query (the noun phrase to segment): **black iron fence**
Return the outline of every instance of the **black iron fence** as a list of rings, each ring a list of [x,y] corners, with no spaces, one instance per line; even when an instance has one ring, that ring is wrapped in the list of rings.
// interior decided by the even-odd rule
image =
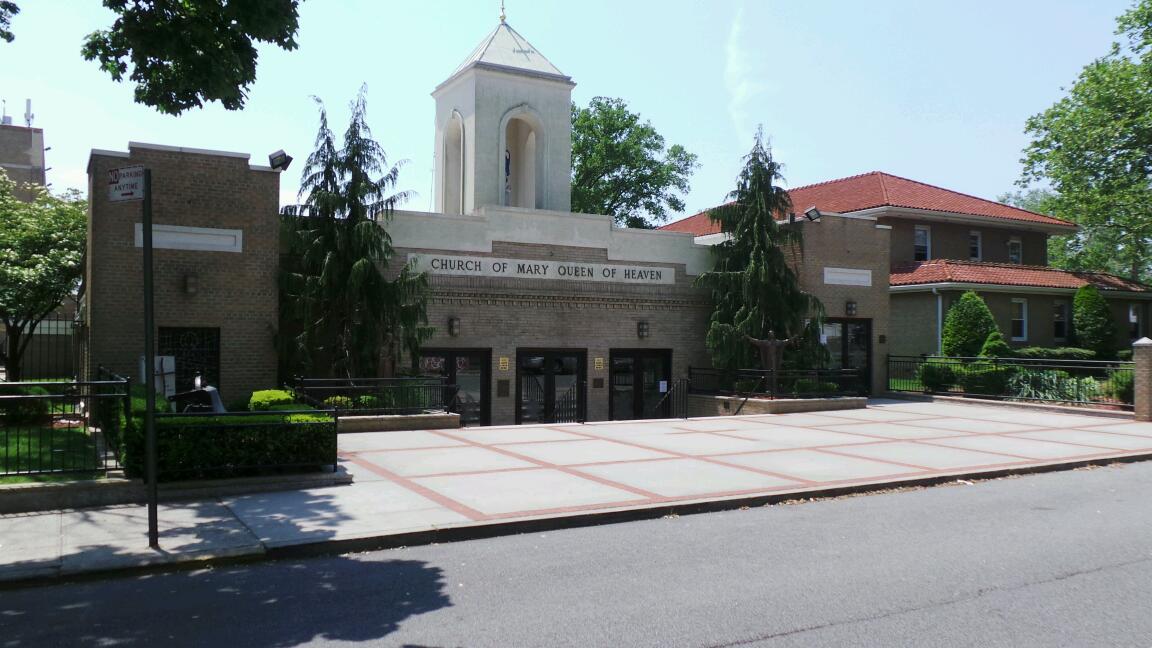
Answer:
[[[1130,410],[1133,404],[1134,390],[1134,363],[1119,361],[1092,361],[1001,358],[922,356],[888,356],[889,391],[965,396],[1024,402],[1046,402]]]
[[[457,394],[457,386],[448,383],[447,379],[442,377],[405,377],[401,378],[296,378],[291,386],[297,400],[318,407],[340,410],[349,415],[385,415],[416,414],[441,411],[453,411]]]
[[[105,375],[106,379],[86,382],[32,381],[0,383],[0,476],[70,474],[91,474],[118,468],[121,446],[124,439],[130,404],[130,389],[128,380]]]
[[[752,369],[730,370],[703,368],[689,368],[690,392],[695,394],[779,398],[815,398],[866,395],[867,389],[866,375],[859,369],[756,370]]]
[[[647,412],[648,418],[688,418],[688,397],[690,389],[690,380],[685,378],[672,380],[667,391],[651,410]]]
[[[42,320],[34,329],[26,331],[9,330],[0,325],[0,381],[19,382],[37,382],[75,378],[78,374],[80,348],[79,335],[80,326],[73,316],[53,315]]]

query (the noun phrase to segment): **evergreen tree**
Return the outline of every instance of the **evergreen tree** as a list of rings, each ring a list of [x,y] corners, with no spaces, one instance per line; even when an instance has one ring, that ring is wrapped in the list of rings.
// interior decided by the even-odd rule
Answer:
[[[958,301],[949,308],[943,327],[941,344],[943,356],[974,357],[980,354],[983,346],[993,332],[998,330],[991,312],[982,298],[975,292],[969,291],[964,293]]]
[[[308,158],[303,173],[301,193],[304,204],[286,207],[282,219],[287,255],[282,264],[281,329],[295,334],[290,343],[282,346],[282,368],[286,371],[308,371],[353,377],[372,377],[390,372],[404,351],[414,355],[433,330],[427,326],[426,305],[427,280],[425,274],[415,273],[407,262],[394,266],[392,241],[385,228],[397,204],[407,199],[407,192],[391,193],[397,182],[400,165],[389,165],[384,149],[372,138],[365,119],[366,104],[363,87],[352,105],[352,116],[339,149],[322,104],[315,151]]]
[[[1014,353],[1012,349],[1004,339],[1000,331],[998,329],[991,332],[987,337],[983,344],[979,354],[980,357],[1001,358],[1008,358],[1013,357]]]
[[[752,367],[756,354],[744,336],[764,339],[771,330],[780,339],[800,337],[809,342],[816,341],[824,310],[817,298],[801,289],[797,274],[789,261],[803,255],[801,224],[781,225],[778,220],[786,217],[793,209],[787,191],[779,185],[781,165],[772,158],[770,147],[764,145],[762,131],[757,130],[753,147],[738,178],[737,187],[729,196],[730,202],[711,211],[710,217],[729,238],[713,248],[715,261],[713,269],[698,277],[697,284],[710,289],[714,307],[706,339],[715,366],[730,369]],[[812,345],[808,345],[805,356],[813,353]]]
[[[1086,284],[1076,291],[1073,302],[1073,332],[1079,347],[1095,351],[1098,359],[1107,359],[1114,357],[1116,349],[1116,332],[1111,312],[1107,302],[1096,287]]]

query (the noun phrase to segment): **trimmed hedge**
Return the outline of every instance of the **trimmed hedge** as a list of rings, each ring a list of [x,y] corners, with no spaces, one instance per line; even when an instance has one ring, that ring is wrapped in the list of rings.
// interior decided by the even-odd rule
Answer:
[[[920,366],[917,373],[917,379],[923,387],[926,392],[933,393],[947,392],[956,381],[956,373],[951,365],[929,361]]]
[[[984,342],[979,354],[982,357],[1005,358],[1013,357],[1015,354],[1013,350],[1007,343],[999,330],[993,330],[987,337]]]
[[[965,367],[965,371],[958,376],[957,381],[966,394],[996,396],[1006,395],[1009,382],[1015,372],[1014,368],[978,363],[974,363]]]
[[[1097,354],[1094,350],[1072,347],[1026,347],[1014,350],[1015,357],[1030,359],[1078,360],[1091,360],[1095,359]]]
[[[290,392],[284,390],[275,389],[271,390],[262,390],[253,392],[248,403],[248,409],[252,411],[269,411],[273,406],[289,404],[292,404],[294,400],[294,395]]]
[[[1078,289],[1073,300],[1073,329],[1077,343],[1082,347],[1094,350],[1097,356],[1103,359],[1112,358],[1115,352],[1116,331],[1109,305],[1098,289],[1091,285],[1085,285]]]
[[[1112,373],[1105,385],[1105,389],[1106,393],[1117,400],[1127,404],[1134,404],[1134,372],[1130,371],[1117,371]]]
[[[243,476],[266,472],[318,468],[336,463],[336,422],[331,416],[324,414],[270,415],[265,416],[233,415],[191,416],[187,415],[161,416],[156,418],[159,479],[163,481]],[[122,465],[129,477],[143,477],[145,444],[142,419],[134,417],[122,447]]]
[[[796,379],[793,389],[794,394],[824,394],[837,392],[841,389],[837,383],[829,381],[822,381],[806,378]]]

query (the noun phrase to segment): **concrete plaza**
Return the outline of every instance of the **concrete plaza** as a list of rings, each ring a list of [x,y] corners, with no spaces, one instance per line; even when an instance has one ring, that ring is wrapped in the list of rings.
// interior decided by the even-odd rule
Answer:
[[[489,535],[508,524],[584,515],[683,510],[701,503],[801,497],[842,489],[875,487],[949,478],[1152,455],[1152,424],[1103,417],[977,405],[877,400],[866,409],[802,414],[352,434],[340,436],[341,461],[356,481],[349,486],[257,494],[164,505],[161,510],[161,553],[146,548],[144,507],[125,506],[0,517],[0,581],[231,556],[274,554],[282,549],[375,539],[443,532]]]

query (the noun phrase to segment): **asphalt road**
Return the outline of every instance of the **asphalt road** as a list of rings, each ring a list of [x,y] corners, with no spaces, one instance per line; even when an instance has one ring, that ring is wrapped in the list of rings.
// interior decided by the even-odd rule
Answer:
[[[484,646],[1152,646],[1152,466],[1151,462],[926,489],[346,556],[0,591],[0,647],[87,646],[294,646],[299,645]]]

